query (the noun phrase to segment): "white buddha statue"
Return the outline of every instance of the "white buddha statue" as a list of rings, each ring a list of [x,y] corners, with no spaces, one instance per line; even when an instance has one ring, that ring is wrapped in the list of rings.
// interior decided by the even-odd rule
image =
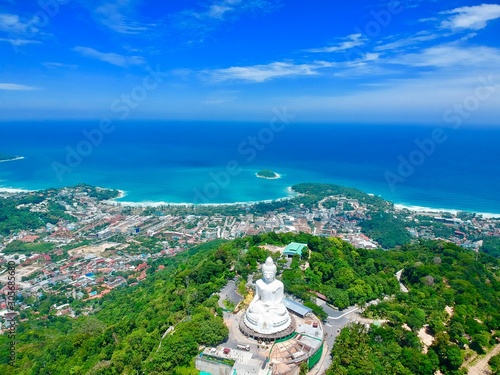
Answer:
[[[286,307],[283,303],[284,293],[284,287],[283,283],[275,278],[277,268],[270,256],[262,266],[263,279],[257,280],[256,285],[256,290],[255,295],[245,314],[244,321],[247,326],[257,332],[265,334],[272,334],[286,329],[291,323],[291,319]]]

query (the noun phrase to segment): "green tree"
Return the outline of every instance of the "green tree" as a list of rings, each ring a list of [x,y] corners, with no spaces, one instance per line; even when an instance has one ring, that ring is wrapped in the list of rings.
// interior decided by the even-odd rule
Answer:
[[[341,310],[342,310],[350,306],[349,296],[347,292],[339,289],[331,289],[327,294],[327,296],[330,302],[335,306]]]
[[[424,326],[426,316],[424,311],[421,309],[417,308],[413,308],[410,312],[407,319],[407,323],[410,328],[414,331],[417,331]]]
[[[494,356],[489,360],[488,364],[490,365],[492,372],[493,375],[499,375],[500,373],[500,354]]]

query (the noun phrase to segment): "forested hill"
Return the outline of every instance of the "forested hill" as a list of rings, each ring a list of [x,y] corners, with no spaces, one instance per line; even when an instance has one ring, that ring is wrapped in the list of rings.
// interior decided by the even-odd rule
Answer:
[[[468,251],[449,243],[432,241],[404,247],[398,251],[388,251],[386,261],[404,269],[401,281],[409,289],[409,293],[396,292],[394,296],[366,309],[364,313],[366,317],[384,320],[388,322],[379,327],[372,325],[369,330],[362,326],[352,326],[345,328],[337,339],[333,350],[334,362],[327,375],[381,374],[403,374],[434,375],[438,369],[445,375],[464,375],[468,373],[466,362],[500,345],[500,289],[498,260]],[[425,348],[417,333],[430,335],[433,343]]]
[[[61,203],[71,204],[72,200],[62,198],[59,194],[62,189],[51,188],[46,190],[30,191],[12,196],[7,199],[0,199],[0,236],[6,236],[14,232],[21,230],[33,230],[44,227],[48,223],[55,224],[61,219],[73,222],[77,221],[75,217],[66,213],[66,209]],[[80,184],[71,188],[67,188],[83,193],[100,201],[112,199],[119,196],[119,191],[112,189],[104,189],[84,184]],[[46,201],[47,209],[42,212],[32,210],[30,206],[34,204],[38,204]]]
[[[7,365],[8,358],[1,356],[0,374],[63,374],[88,375],[141,374],[199,374],[194,370],[193,359],[201,345],[216,345],[224,341],[227,335],[215,294],[233,277],[247,278],[270,253],[259,246],[265,244],[284,245],[293,241],[307,243],[310,251],[304,253],[303,259],[294,259],[290,267],[279,275],[287,291],[301,298],[321,316],[320,309],[314,305],[311,290],[326,294],[331,303],[343,307],[356,303],[363,305],[374,299],[390,298],[366,310],[369,316],[388,320],[387,324],[370,330],[355,326],[345,328],[333,349],[334,361],[328,374],[414,374],[431,375],[439,367],[444,374],[461,374],[458,370],[467,352],[488,350],[494,343],[500,323],[500,286],[497,260],[487,255],[470,252],[448,243],[438,242],[425,242],[388,251],[355,249],[350,245],[336,238],[322,238],[304,234],[280,234],[271,233],[227,242],[218,241],[205,244],[172,258],[151,263],[148,278],[139,285],[116,290],[99,300],[73,302],[74,308],[89,312],[89,316],[75,320],[55,316],[50,297],[41,302],[39,316],[18,326],[16,368]],[[426,323],[435,339],[426,354],[422,353],[422,345],[415,333]],[[394,274],[404,268],[402,281],[409,289],[409,293],[402,293]],[[0,353],[8,353],[9,340],[5,335],[0,337]],[[278,259],[279,269],[283,269],[283,261]],[[169,327],[173,327],[165,337],[160,340]],[[307,262],[310,267],[302,271]]]
[[[123,287],[107,295],[103,299],[85,302],[73,301],[74,308],[89,312],[89,316],[76,319],[56,317],[50,296],[39,305],[40,318],[20,324],[17,329],[16,368],[7,365],[8,357],[1,355],[0,374],[97,374],[134,374],[138,373],[155,374],[166,374],[183,373],[190,374],[195,372],[183,372],[182,367],[190,365],[200,345],[216,345],[227,337],[227,329],[220,318],[222,311],[217,307],[217,297],[210,297],[226,283],[231,273],[221,259],[216,259],[215,250],[220,247],[222,241],[213,241],[163,261],[164,270],[159,271],[160,264],[151,263],[150,274],[146,280],[136,286]],[[9,353],[9,339],[4,334],[0,339],[0,353]],[[174,333],[166,336],[158,350],[162,335],[172,326],[176,328]]]
[[[346,198],[359,200],[361,202],[377,208],[384,209],[391,208],[394,206],[389,202],[380,197],[369,194],[355,188],[342,186],[333,184],[319,183],[301,183],[293,186],[292,190],[310,198],[311,202],[316,202],[326,197],[340,195],[345,196]]]

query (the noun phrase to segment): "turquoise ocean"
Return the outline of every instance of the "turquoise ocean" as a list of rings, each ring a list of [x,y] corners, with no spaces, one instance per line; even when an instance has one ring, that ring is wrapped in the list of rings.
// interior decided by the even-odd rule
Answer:
[[[379,124],[236,123],[226,122],[158,122],[153,121],[119,122],[101,125],[99,121],[0,122],[0,153],[24,157],[19,160],[0,163],[0,188],[37,189],[68,186],[83,183],[123,190],[127,195],[120,201],[133,202],[209,203],[251,202],[287,197],[291,185],[302,182],[322,182],[354,187],[403,205],[492,213],[500,213],[500,128],[470,127],[456,129],[427,126],[399,126]],[[274,180],[259,179],[255,174],[262,169],[270,169],[280,174],[281,178]]]

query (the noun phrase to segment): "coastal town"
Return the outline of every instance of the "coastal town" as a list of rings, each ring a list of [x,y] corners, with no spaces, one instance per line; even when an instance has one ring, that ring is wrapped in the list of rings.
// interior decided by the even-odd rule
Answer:
[[[37,228],[11,231],[0,236],[0,320],[2,333],[8,328],[9,314],[15,314],[7,308],[8,279],[7,264],[16,264],[16,282],[20,319],[41,319],[51,315],[75,317],[91,313],[93,306],[84,302],[99,299],[116,288],[136,285],[164,266],[155,261],[164,257],[171,257],[195,246],[215,239],[226,240],[271,232],[280,233],[307,233],[320,236],[341,238],[355,247],[374,250],[384,248],[363,229],[363,223],[369,222],[376,215],[373,207],[361,200],[341,195],[326,196],[311,205],[295,204],[280,208],[270,204],[268,210],[248,204],[207,206],[171,205],[156,206],[140,205],[124,205],[112,199],[102,199],[99,188],[90,190],[86,185],[43,192],[0,192],[0,200],[19,200],[15,210],[46,215],[56,206],[60,216]],[[385,213],[402,223],[411,240],[443,239],[475,252],[482,252],[483,238],[500,238],[500,219],[476,214],[462,213],[413,211],[404,207],[388,205]],[[40,312],[40,307],[45,299],[54,303]]]

